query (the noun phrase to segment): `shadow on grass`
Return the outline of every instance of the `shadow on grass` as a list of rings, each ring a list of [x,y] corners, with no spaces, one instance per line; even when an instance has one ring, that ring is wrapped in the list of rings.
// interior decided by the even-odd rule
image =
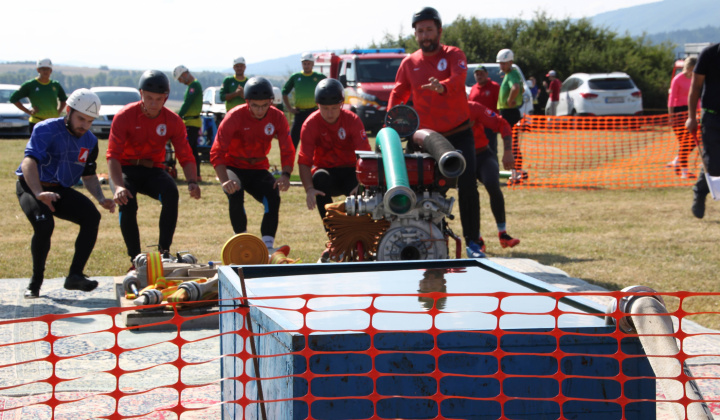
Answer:
[[[541,253],[529,253],[513,251],[512,258],[525,258],[534,260],[544,265],[564,264],[575,263],[590,262],[595,261],[595,259],[589,258],[574,258],[559,254]]]

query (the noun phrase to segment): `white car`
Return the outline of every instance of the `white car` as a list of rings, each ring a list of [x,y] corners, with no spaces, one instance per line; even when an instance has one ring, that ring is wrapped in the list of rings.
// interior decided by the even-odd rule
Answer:
[[[29,115],[23,112],[10,102],[11,95],[21,87],[18,85],[4,84],[0,84],[0,135],[5,136],[12,136],[29,137]],[[20,100],[27,108],[31,107],[28,97]]]
[[[91,90],[98,95],[101,103],[100,116],[94,120],[91,127],[91,131],[99,138],[108,138],[110,131],[112,120],[117,113],[126,105],[131,103],[140,101],[140,94],[137,89],[129,87],[92,87]]]
[[[574,115],[583,116],[632,115],[639,115],[643,113],[642,98],[642,93],[636,86],[628,74],[619,72],[601,73],[596,74],[576,73],[567,78],[563,83],[560,92],[557,112],[558,116]]]
[[[215,86],[204,89],[203,94],[203,100],[202,113],[206,115],[211,115],[215,116],[216,124],[219,125],[226,112],[225,102],[220,100],[220,86]]]
[[[477,63],[475,64],[469,64],[466,80],[466,94],[469,95],[472,86],[476,84],[474,73],[475,69],[483,65],[487,69],[489,78],[500,85],[504,76],[504,75],[500,70],[499,63]],[[520,109],[522,116],[532,114],[533,110],[533,104],[529,86],[521,69],[515,64],[513,64],[513,68],[517,70],[520,74],[524,84],[523,103]]]

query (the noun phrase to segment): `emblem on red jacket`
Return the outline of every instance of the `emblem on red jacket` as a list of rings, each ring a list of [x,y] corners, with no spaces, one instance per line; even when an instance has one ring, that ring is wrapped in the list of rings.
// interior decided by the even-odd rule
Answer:
[[[342,127],[340,127],[338,131],[338,138],[341,140],[345,140],[346,138],[346,132],[344,128]]]
[[[269,136],[274,134],[275,130],[275,128],[273,124],[272,123],[268,123],[264,128],[264,130],[265,134]]]
[[[160,136],[165,136],[167,133],[167,126],[164,124],[159,124],[156,128],[156,133]]]
[[[447,60],[444,58],[443,58],[438,62],[437,69],[439,71],[443,71],[447,69]]]

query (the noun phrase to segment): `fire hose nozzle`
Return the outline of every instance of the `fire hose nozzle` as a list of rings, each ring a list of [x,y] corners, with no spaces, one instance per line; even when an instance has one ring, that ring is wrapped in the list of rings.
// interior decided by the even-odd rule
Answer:
[[[606,309],[606,318],[605,316],[606,325],[615,325],[617,320],[617,327],[625,333],[632,334],[637,333],[635,326],[631,318],[630,308],[635,300],[641,297],[647,297],[640,295],[626,295],[619,299],[619,308],[618,305],[618,300],[613,300]],[[659,293],[655,290],[646,286],[634,285],[622,289],[621,292],[626,293]],[[625,315],[618,320],[610,315],[618,309]],[[665,307],[665,303],[661,295],[651,295],[651,297],[657,300]]]

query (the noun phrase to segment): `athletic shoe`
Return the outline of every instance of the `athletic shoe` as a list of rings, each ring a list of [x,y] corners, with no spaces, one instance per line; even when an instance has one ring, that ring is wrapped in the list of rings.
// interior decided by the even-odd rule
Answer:
[[[512,248],[520,243],[520,239],[513,238],[510,236],[504,231],[499,233],[499,240],[502,247],[502,248],[506,248],[508,247]]]
[[[331,247],[329,243],[326,248],[322,253],[320,257],[317,262],[318,263],[327,263],[331,262],[330,257],[330,253]]]
[[[691,209],[693,215],[697,218],[701,219],[704,217],[705,209],[706,194],[703,195],[699,194],[694,190],[694,196],[693,203]]]
[[[70,274],[66,279],[64,284],[64,288],[68,290],[79,290],[87,292],[94,290],[98,285],[98,281],[88,279],[87,276],[78,274]]]
[[[478,241],[477,242],[480,247],[480,249],[484,254],[486,251],[486,245],[482,237],[479,237]]]
[[[39,298],[39,290],[31,289],[32,288],[27,288],[24,293],[24,298],[27,299],[34,299]]]
[[[467,243],[466,250],[468,258],[485,258],[486,256],[483,251],[480,244],[478,242],[474,241],[470,241]]]

